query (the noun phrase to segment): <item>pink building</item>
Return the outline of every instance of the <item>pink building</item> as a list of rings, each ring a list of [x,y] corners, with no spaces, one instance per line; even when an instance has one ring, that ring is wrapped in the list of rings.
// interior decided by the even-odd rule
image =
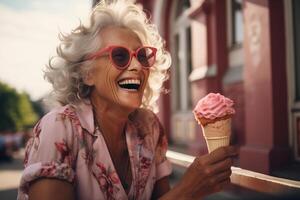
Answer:
[[[300,161],[300,16],[300,1],[293,0],[153,0],[140,0],[144,7],[152,13],[152,19],[157,25],[160,31],[166,40],[168,47],[172,54],[173,61],[170,79],[165,86],[171,90],[167,95],[163,95],[160,100],[160,111],[159,116],[169,136],[172,146],[179,147],[189,154],[194,155],[206,153],[206,146],[200,129],[193,117],[192,110],[198,99],[210,92],[220,92],[234,100],[237,112],[233,120],[233,131],[232,144],[240,146],[240,157],[237,164],[242,168],[266,174],[271,174],[275,171],[289,166]]]

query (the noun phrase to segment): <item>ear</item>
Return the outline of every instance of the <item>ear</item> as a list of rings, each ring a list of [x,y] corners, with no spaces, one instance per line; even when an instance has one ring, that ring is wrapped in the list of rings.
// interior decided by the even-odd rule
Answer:
[[[89,70],[85,75],[83,78],[83,82],[87,85],[89,86],[93,86],[94,84],[93,76],[91,72],[91,70]]]

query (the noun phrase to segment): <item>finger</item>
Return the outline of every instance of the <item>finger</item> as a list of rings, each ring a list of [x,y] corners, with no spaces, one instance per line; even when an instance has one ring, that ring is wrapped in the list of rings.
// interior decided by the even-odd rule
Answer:
[[[227,146],[225,147],[221,147],[215,150],[209,154],[204,157],[205,162],[208,164],[212,164],[220,161],[225,159],[229,157],[233,157],[238,155],[238,151],[237,151],[236,147],[232,146]]]
[[[219,184],[222,189],[227,186],[231,183],[230,177],[229,177],[225,179],[221,182],[219,183],[221,184]]]
[[[220,191],[230,184],[230,178],[227,178],[222,181],[218,183],[213,185],[208,185],[207,183],[206,187],[202,188],[201,188],[203,192],[203,193],[210,194],[215,193]]]
[[[230,181],[231,170],[227,170],[225,171],[220,173],[215,175],[216,176],[213,176],[209,178],[208,179],[208,185],[215,187],[213,186],[218,185],[219,185],[225,181],[229,180]]]
[[[228,158],[212,165],[208,168],[206,169],[211,171],[209,172],[212,174],[214,174],[218,173],[228,170],[232,171],[230,169],[233,164],[233,162],[232,158]]]
[[[207,166],[202,166],[203,168],[202,174],[203,172],[206,177],[215,177],[216,175],[225,171],[230,171],[231,173],[231,167],[233,163],[232,159],[231,158],[227,158],[227,159],[211,165]],[[202,172],[199,169],[200,173]]]
[[[214,186],[214,192],[219,192],[220,191],[230,184],[230,178],[226,178],[228,179],[225,179],[221,182],[218,184]]]
[[[238,155],[238,151],[237,147],[233,146],[222,146],[224,147],[220,147],[210,153],[210,154],[223,155],[232,156],[236,156]]]
[[[231,170],[227,170],[223,172],[218,174],[216,177],[216,181],[219,183],[221,183],[225,181],[227,182],[228,180],[230,183],[230,177],[232,173],[232,172]]]

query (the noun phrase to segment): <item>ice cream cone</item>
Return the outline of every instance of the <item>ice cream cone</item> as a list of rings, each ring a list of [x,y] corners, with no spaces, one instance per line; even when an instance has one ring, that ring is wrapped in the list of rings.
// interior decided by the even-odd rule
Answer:
[[[199,100],[194,110],[193,110],[195,117],[197,121],[201,126],[204,138],[205,138],[209,153],[216,149],[222,146],[226,146],[230,144],[231,126],[231,118],[235,112],[233,105],[233,101],[219,94],[210,93],[203,98]]]
[[[231,118],[227,118],[229,119],[226,119],[214,122],[215,123],[210,123],[204,126],[202,126],[202,130],[208,149],[209,152],[211,152],[220,147],[224,146],[228,146],[230,142],[231,128]]]
[[[220,147],[224,146],[228,146],[230,142],[230,136],[225,136],[221,137],[215,137],[205,138],[208,150],[209,153]]]

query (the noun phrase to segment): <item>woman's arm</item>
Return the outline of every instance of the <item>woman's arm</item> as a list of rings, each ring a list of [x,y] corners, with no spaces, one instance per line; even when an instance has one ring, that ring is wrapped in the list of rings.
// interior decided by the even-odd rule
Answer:
[[[29,192],[29,200],[41,200],[39,199],[48,200],[54,200],[52,199],[59,200],[71,200],[75,199],[74,196],[74,189],[72,184],[62,180],[42,178],[35,181],[30,185]]]
[[[75,180],[75,172],[73,168],[77,153],[77,142],[74,138],[72,122],[68,118],[57,112],[50,112],[38,122],[33,131],[34,137],[30,139],[26,147],[24,162],[25,166],[20,183],[20,187],[18,195],[18,199],[26,199],[28,194],[31,198],[29,199],[60,199],[58,198],[65,199],[72,194]],[[57,196],[57,198],[53,198],[53,196]]]

